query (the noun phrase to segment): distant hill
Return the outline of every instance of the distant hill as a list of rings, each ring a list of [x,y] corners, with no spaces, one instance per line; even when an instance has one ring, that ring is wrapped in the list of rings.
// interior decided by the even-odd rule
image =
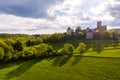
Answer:
[[[115,28],[117,29],[110,29],[109,31],[115,30],[116,31],[120,32],[120,28]]]

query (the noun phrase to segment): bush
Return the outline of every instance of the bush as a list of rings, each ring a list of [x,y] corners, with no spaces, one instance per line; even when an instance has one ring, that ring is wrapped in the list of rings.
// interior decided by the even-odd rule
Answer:
[[[81,53],[85,52],[86,48],[86,44],[84,43],[79,43],[79,45],[76,50],[80,51],[80,53]]]
[[[72,54],[74,51],[74,46],[72,44],[68,43],[64,44],[64,46],[62,49],[58,50],[58,53],[63,54]]]

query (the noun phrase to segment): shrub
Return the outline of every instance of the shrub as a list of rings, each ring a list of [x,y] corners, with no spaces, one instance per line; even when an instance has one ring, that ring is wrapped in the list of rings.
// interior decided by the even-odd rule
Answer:
[[[86,49],[86,44],[84,43],[79,43],[79,45],[76,50],[80,51],[80,53],[83,53]]]
[[[74,52],[74,48],[72,44],[68,43],[64,44],[64,47],[62,49],[62,53],[65,54],[70,54]]]

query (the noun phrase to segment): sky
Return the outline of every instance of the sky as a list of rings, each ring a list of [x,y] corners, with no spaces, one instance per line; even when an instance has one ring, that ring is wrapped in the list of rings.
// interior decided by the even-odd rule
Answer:
[[[53,33],[66,32],[66,30],[69,26],[74,29],[78,26],[81,26],[82,29],[84,29],[88,27],[92,28],[90,29],[96,28],[96,22],[98,21],[102,21],[103,23],[103,25],[107,25],[108,27],[108,29],[116,28],[120,28],[120,0],[0,0],[0,33],[10,33],[29,34],[49,34]]]

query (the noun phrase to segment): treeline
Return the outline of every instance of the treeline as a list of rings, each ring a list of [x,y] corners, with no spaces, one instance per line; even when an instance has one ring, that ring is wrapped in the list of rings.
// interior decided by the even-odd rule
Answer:
[[[83,40],[83,42],[87,40],[85,38],[85,34],[83,34],[83,33],[79,31],[77,35],[78,36],[68,36],[64,33],[56,33],[49,35],[32,35],[16,34],[0,34],[0,61],[5,61],[14,60],[23,59],[34,58],[54,56],[65,55],[67,55],[75,53],[76,51],[82,53],[90,46],[89,44],[91,43],[87,42],[83,43],[80,42],[76,44],[73,46],[70,41],[72,41],[72,43],[76,43],[76,39],[78,41]],[[119,33],[113,32],[112,33],[107,31],[106,31],[104,36],[102,36],[108,39],[115,40],[117,40],[118,41],[114,41],[115,47],[119,42]],[[57,43],[62,44],[60,43],[64,44],[62,48],[57,50],[52,47],[55,47],[50,44],[52,43]],[[99,38],[98,35],[99,37],[99,32],[96,32],[95,35],[96,39],[100,40],[97,38]],[[97,44],[98,46],[98,47],[102,45]]]
[[[42,58],[51,56],[55,56],[66,55],[72,54],[76,51],[74,50],[78,50],[81,53],[85,51],[86,49],[86,45],[84,43],[80,43],[78,47],[75,49],[73,45],[69,43],[65,43],[63,47],[61,49],[57,50],[54,49],[53,46],[48,43],[45,41],[44,40],[49,40],[49,41],[47,42],[54,42],[54,41],[58,42],[60,41],[62,37],[61,38],[61,34],[59,34],[60,36],[57,35],[56,37],[54,36],[53,38],[53,35],[52,35],[48,37],[51,37],[46,39],[45,37],[45,39],[40,37],[34,38],[36,37],[29,39],[30,38],[23,36],[25,37],[13,38],[5,38],[5,37],[2,39],[0,39],[0,61],[4,61],[15,60],[21,59],[36,58]],[[52,39],[50,40],[49,39]]]

